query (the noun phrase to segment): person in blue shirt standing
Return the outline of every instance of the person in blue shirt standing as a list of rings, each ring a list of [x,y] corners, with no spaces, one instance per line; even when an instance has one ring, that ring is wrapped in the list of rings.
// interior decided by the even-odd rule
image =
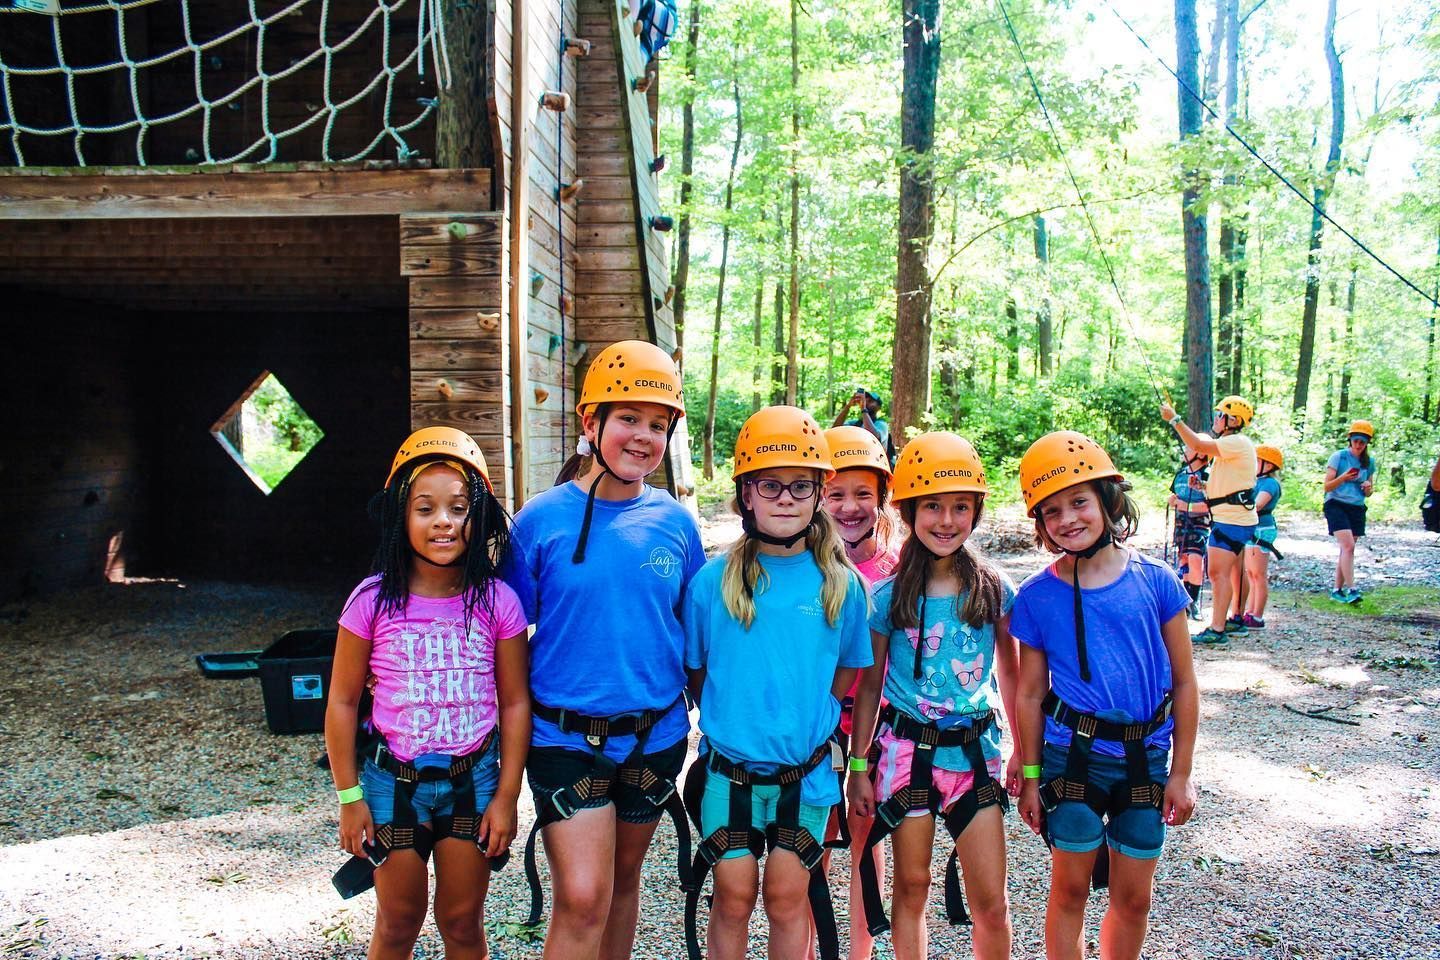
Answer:
[[[535,627],[530,646],[533,735],[527,770],[550,870],[555,905],[544,946],[547,959],[583,960],[630,955],[638,914],[640,869],[663,809],[669,811],[688,846],[688,826],[674,786],[687,754],[689,728],[679,615],[686,586],[705,561],[696,519],[667,493],[643,482],[661,463],[676,422],[684,413],[680,374],[667,352],[644,341],[621,341],[600,352],[586,372],[578,407],[585,435],[553,488],[532,499],[515,517],[505,575]],[[532,896],[531,923],[539,920],[541,901],[533,830],[525,851]],[[576,478],[585,456],[592,458],[588,470]]]
[[[841,802],[841,751],[834,735],[840,720],[840,701],[860,669],[873,664],[866,589],[820,499],[823,483],[834,473],[827,441],[812,416],[798,408],[773,405],[749,417],[737,438],[733,479],[744,532],[724,556],[711,560],[694,578],[684,604],[685,662],[704,740],[685,792],[693,814],[697,806],[703,836],[686,905],[687,947],[692,960],[700,958],[696,913],[704,872],[714,869],[714,896],[706,938],[712,960],[742,960],[747,954],[748,926],[761,886],[759,861],[768,851],[763,882],[771,957],[799,958],[807,953],[811,905],[822,958],[838,957],[838,937],[821,863],[825,830],[832,808]]]
[[[1363,593],[1355,587],[1354,556],[1357,539],[1365,535],[1366,519],[1366,500],[1372,494],[1376,468],[1368,449],[1374,435],[1374,427],[1368,420],[1354,420],[1348,429],[1348,446],[1333,454],[1327,464],[1324,482],[1325,495],[1323,508],[1329,532],[1335,539],[1339,547],[1334,584],[1329,596],[1338,602],[1356,604],[1363,598]]]
[[[888,423],[879,416],[882,403],[880,395],[862,386],[858,387],[839,412],[832,426],[858,426],[872,434],[886,450],[892,466],[896,456],[895,446],[891,441]],[[851,410],[858,407],[858,413],[853,417],[849,416]]]

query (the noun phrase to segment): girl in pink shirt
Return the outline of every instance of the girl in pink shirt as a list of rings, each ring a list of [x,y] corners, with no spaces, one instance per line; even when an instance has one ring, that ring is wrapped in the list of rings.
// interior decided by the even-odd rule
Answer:
[[[889,503],[892,473],[888,456],[877,438],[861,426],[838,426],[825,431],[836,475],[826,484],[823,503],[845,543],[847,556],[856,566],[869,586],[895,572],[902,536],[900,520]],[[852,846],[850,889],[850,937],[849,960],[870,960],[874,942],[867,928],[857,865],[863,853],[873,817],[851,816],[848,824]],[[842,701],[841,728],[847,738],[851,733],[854,700],[859,676]],[[882,885],[885,877],[884,847],[876,846],[873,853]],[[832,833],[827,840],[839,837],[838,823],[832,822]]]
[[[492,492],[484,458],[471,436],[451,427],[431,427],[415,432],[398,451],[378,503],[382,538],[372,575],[355,588],[341,614],[326,717],[326,743],[339,803],[340,847],[374,865],[377,911],[369,958],[409,958],[428,910],[428,857],[433,849],[436,865],[435,919],[449,958],[484,958],[483,907],[493,862],[501,863],[516,832],[516,802],[531,734],[526,619],[517,597],[496,573],[508,545],[507,517]],[[367,737],[356,737],[368,677],[373,679]]]

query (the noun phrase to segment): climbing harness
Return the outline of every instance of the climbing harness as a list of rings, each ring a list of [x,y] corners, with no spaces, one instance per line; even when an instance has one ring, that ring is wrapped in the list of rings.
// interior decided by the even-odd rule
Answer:
[[[1009,801],[1002,785],[990,774],[981,745],[984,735],[997,724],[993,709],[974,715],[972,726],[941,729],[933,723],[920,722],[888,705],[880,711],[879,725],[888,727],[893,734],[914,744],[908,784],[877,807],[874,820],[858,865],[867,927],[873,937],[890,930],[872,850],[903,823],[911,811],[923,810],[942,820],[952,840],[956,842],[979,812],[994,805],[1008,811]],[[946,811],[939,809],[944,795],[934,784],[933,769],[936,748],[960,747],[964,752],[974,779],[972,787]],[[946,916],[951,926],[971,923],[964,905],[957,860],[957,848],[952,844],[945,871],[944,891]]]
[[[1165,784],[1150,777],[1145,741],[1166,723],[1173,709],[1173,698],[1168,691],[1149,720],[1125,724],[1101,719],[1093,714],[1084,713],[1065,704],[1052,689],[1041,704],[1044,714],[1072,731],[1072,738],[1067,751],[1064,772],[1040,785],[1040,797],[1047,815],[1063,801],[1082,802],[1101,818],[1112,818],[1129,809],[1162,809]],[[1089,766],[1094,743],[1096,739],[1122,743],[1125,752],[1126,778],[1107,791],[1090,783]],[[1092,884],[1097,891],[1108,884],[1108,854],[1103,844],[1092,875]],[[1047,826],[1044,835],[1047,844],[1053,843]]]
[[[818,842],[800,823],[802,784],[807,775],[828,761],[839,779],[843,774],[844,749],[834,735],[818,746],[802,764],[783,766],[771,773],[757,773],[711,749],[691,765],[684,788],[685,804],[698,830],[707,771],[712,771],[729,781],[728,820],[700,842],[687,878],[681,878],[686,897],[684,919],[688,960],[702,960],[698,934],[698,909],[705,877],[728,852],[742,850],[759,859],[779,848],[794,853],[810,875],[808,895],[818,941],[820,960],[839,960],[839,943],[833,905],[822,863],[825,848],[842,848],[850,846],[843,797],[836,806],[841,826],[841,838],[825,843]],[[753,826],[752,793],[755,786],[779,786],[775,820],[763,832]]]
[[[496,740],[497,730],[493,729],[477,749],[461,756],[451,756],[446,767],[419,767],[395,757],[382,736],[377,733],[363,749],[364,758],[395,778],[392,821],[376,828],[373,842],[366,844],[367,856],[352,856],[331,879],[341,897],[348,899],[372,887],[374,870],[383,864],[394,850],[413,849],[425,862],[438,839],[455,838],[469,840],[478,844],[481,819],[476,807],[472,769]],[[453,792],[454,806],[452,815],[435,817],[429,829],[417,821],[413,799],[419,784],[448,780]],[[502,869],[510,857],[507,852],[489,860],[493,870]]]
[[[524,847],[524,868],[530,893],[530,908],[525,925],[538,925],[543,911],[543,895],[536,859],[536,839],[541,830],[550,824],[568,819],[596,798],[609,798],[616,782],[639,790],[648,802],[671,817],[677,834],[677,871],[682,887],[688,887],[691,837],[682,802],[674,781],[645,764],[645,746],[654,727],[675,708],[686,703],[683,695],[665,708],[615,717],[594,717],[537,703],[532,706],[533,715],[555,725],[564,733],[582,735],[593,752],[588,755],[566,748],[550,748],[585,757],[588,769],[584,776],[537,802],[536,818]],[[605,755],[604,748],[609,737],[635,736],[635,746],[619,765]]]

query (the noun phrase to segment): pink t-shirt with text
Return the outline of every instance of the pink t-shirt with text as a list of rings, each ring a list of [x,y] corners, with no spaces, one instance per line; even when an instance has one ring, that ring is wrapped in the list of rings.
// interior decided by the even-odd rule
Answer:
[[[872,586],[876,581],[892,575],[898,563],[898,550],[893,547],[885,551],[879,551],[869,559],[856,565],[868,587]],[[852,732],[852,709],[842,706],[841,719],[841,728],[848,737]],[[852,704],[858,688],[860,676],[858,672],[856,678],[846,696]]]
[[[495,641],[524,632],[528,623],[513,589],[498,580],[492,589],[489,615],[479,604],[472,608],[467,636],[465,632],[465,613],[461,596],[434,598],[411,595],[403,611],[388,614],[378,609],[378,579],[377,575],[362,582],[351,595],[339,619],[340,626],[371,643],[369,670],[376,677],[372,720],[397,758],[408,762],[425,753],[461,755],[475,751],[498,722],[498,706],[495,679]]]

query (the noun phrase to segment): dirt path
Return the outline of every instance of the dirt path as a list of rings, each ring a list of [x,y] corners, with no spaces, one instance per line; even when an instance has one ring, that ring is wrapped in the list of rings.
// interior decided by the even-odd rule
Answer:
[[[108,587],[0,609],[0,654],[8,665],[0,686],[0,957],[360,957],[373,919],[373,896],[342,903],[327,879],[339,862],[327,775],[312,765],[321,738],[269,736],[257,681],[204,681],[193,667],[193,653],[262,646],[285,628],[329,623],[336,596],[218,584]],[[1369,538],[1383,560],[1361,557],[1361,583],[1373,592],[1359,610],[1321,600],[1331,557],[1322,526],[1287,522],[1270,628],[1225,649],[1198,653],[1203,709],[1196,773],[1202,800],[1195,822],[1172,833],[1159,871],[1148,957],[1436,957],[1440,951],[1440,680],[1435,664],[1440,608],[1440,552],[1420,533],[1382,526]],[[1007,824],[1017,956],[1040,956],[1045,890],[1045,848],[1011,816]],[[682,956],[669,826],[663,826],[649,864],[637,957]],[[489,916],[512,920],[524,913],[524,877],[510,868],[494,882]],[[931,915],[933,957],[968,956],[968,934],[945,926],[936,906]],[[540,950],[506,925],[491,940],[496,958],[536,958]],[[1013,549],[1026,541],[1022,518],[1001,513],[985,537]],[[1046,562],[1042,553],[1013,551],[999,557],[1017,578]],[[440,956],[439,940],[428,927],[417,956]],[[1348,722],[1297,716],[1287,706]],[[1156,542],[1158,524],[1139,540]]]

